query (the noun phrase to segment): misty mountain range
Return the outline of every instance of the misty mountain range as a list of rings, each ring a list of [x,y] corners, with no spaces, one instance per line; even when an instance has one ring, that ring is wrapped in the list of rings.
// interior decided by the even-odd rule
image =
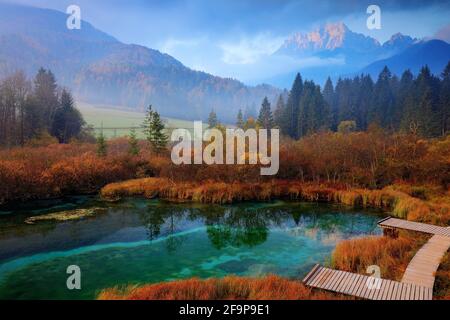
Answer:
[[[409,68],[416,73],[422,65],[428,64],[432,72],[439,74],[450,59],[450,45],[440,40],[425,41],[398,34],[383,44],[372,38],[353,32],[343,23],[329,24],[310,33],[298,33],[289,38],[274,55],[297,59],[314,58],[330,62],[325,64],[304,68],[267,80],[271,85],[248,86],[237,80],[219,77],[190,69],[171,56],[152,49],[137,45],[123,43],[83,21],[81,30],[70,30],[66,28],[67,15],[57,11],[0,3],[0,77],[19,69],[24,70],[31,78],[40,67],[52,69],[59,83],[71,89],[77,98],[90,103],[119,106],[142,111],[150,102],[165,116],[188,119],[205,119],[212,108],[222,121],[234,121],[238,109],[259,106],[265,95],[272,101],[282,92],[281,88],[289,88],[297,72],[301,72],[302,76],[322,84],[329,75],[334,78],[364,72],[376,77],[385,64],[396,74]]]
[[[450,59],[450,45],[440,40],[432,40],[428,41],[416,39],[400,33],[395,34],[383,44],[373,38],[352,32],[344,23],[340,22],[328,24],[309,33],[296,33],[287,39],[282,46],[274,55],[285,56],[298,59],[317,58],[329,62],[328,64],[302,68],[301,72],[304,77],[322,84],[328,76],[335,80],[339,77],[353,76],[362,73],[368,73],[375,79],[386,64],[395,74],[399,75],[408,68],[416,74],[423,65],[428,64],[432,72],[438,74],[442,71]],[[268,81],[274,85],[283,86],[291,82],[295,74],[294,72],[279,76]]]

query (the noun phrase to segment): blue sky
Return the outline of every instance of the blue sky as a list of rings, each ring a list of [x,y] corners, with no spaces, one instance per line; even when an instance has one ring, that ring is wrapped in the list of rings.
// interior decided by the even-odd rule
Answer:
[[[26,4],[65,11],[68,5],[77,3],[81,8],[82,18],[102,30],[127,43],[136,43],[168,53],[190,67],[217,75],[236,78],[248,83],[256,82],[282,72],[284,68],[289,69],[299,61],[275,61],[262,67],[261,62],[282,45],[285,39],[294,32],[307,31],[327,22],[344,21],[351,30],[369,35],[384,43],[393,34],[399,32],[419,38],[432,37],[439,33],[441,38],[450,38],[450,1],[433,1],[353,0],[216,0],[169,0],[163,1],[127,0],[5,0],[10,2]],[[369,31],[366,26],[367,15],[366,10],[369,4],[378,4],[382,11],[382,30]],[[314,62],[304,61],[305,65]]]

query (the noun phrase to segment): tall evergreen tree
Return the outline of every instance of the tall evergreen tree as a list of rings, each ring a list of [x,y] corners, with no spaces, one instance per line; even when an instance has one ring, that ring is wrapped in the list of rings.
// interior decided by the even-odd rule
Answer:
[[[372,99],[374,87],[374,83],[370,75],[363,75],[361,79],[361,85],[359,91],[358,109],[356,122],[358,123],[358,128],[362,130],[367,130],[368,126],[368,113],[369,109]]]
[[[61,95],[59,106],[56,110],[53,118],[51,130],[51,134],[57,138],[60,143],[67,143],[73,138],[80,134],[85,123],[81,114],[75,107],[73,98],[70,92],[64,89],[63,88]]]
[[[412,121],[414,121],[415,115],[415,88],[414,77],[411,71],[408,69],[402,74],[399,85],[398,91],[396,97],[396,114],[395,112],[396,121],[399,121],[399,125],[398,129],[405,132],[410,132],[411,130]]]
[[[56,79],[51,71],[40,68],[35,78],[34,83],[34,90],[33,94],[36,102],[40,110],[40,117],[39,122],[35,125],[47,130],[50,131],[56,111],[58,107],[58,100]]]
[[[326,102],[329,108],[330,112],[330,122],[331,128],[335,130],[337,128],[338,114],[335,98],[335,92],[334,88],[333,83],[330,77],[328,77],[324,87],[323,94],[324,101]]]
[[[209,115],[208,120],[208,124],[209,128],[216,128],[219,124],[216,112],[213,110],[212,110]]]
[[[147,110],[146,117],[143,124],[145,133],[148,141],[152,147],[153,150],[158,153],[162,152],[167,146],[168,142],[168,138],[164,131],[165,130],[165,126],[158,112],[154,111],[151,104]]]
[[[395,126],[393,125],[394,105],[394,96],[393,91],[391,86],[392,80],[392,75],[390,71],[386,65],[381,72],[375,85],[374,90],[373,97],[368,119],[368,123],[376,123],[382,126],[382,127],[391,129]]]
[[[258,118],[257,122],[260,127],[264,129],[272,129],[274,125],[273,115],[272,114],[271,109],[271,105],[268,100],[266,96],[262,103],[262,105]]]
[[[106,139],[103,132],[103,125],[100,133],[96,140],[97,144],[97,155],[100,157],[106,157],[107,155],[107,144]]]
[[[329,109],[324,99],[319,86],[317,86],[311,81],[305,81],[302,95],[300,101],[298,124],[298,137],[302,137],[317,132],[322,129],[328,129],[330,125],[330,118]]]
[[[283,134],[288,134],[286,123],[285,118],[284,120],[285,109],[285,105],[284,100],[282,95],[280,95],[277,101],[276,107],[273,115],[274,117],[274,125],[278,128],[280,129]]]
[[[129,150],[129,154],[133,156],[135,156],[139,155],[140,149],[139,151],[139,146],[136,131],[133,127],[130,131],[129,137],[128,138]]]
[[[450,60],[446,67],[442,73],[442,81],[440,89],[439,104],[440,112],[439,110],[441,121],[441,131],[442,135],[447,135],[450,131]]]
[[[236,125],[238,128],[243,129],[245,124],[244,117],[243,119],[243,114],[241,109],[239,109],[239,112],[238,112]]]
[[[303,81],[301,75],[298,73],[295,79],[291,90],[289,95],[285,110],[284,120],[288,125],[288,129],[287,131],[289,135],[294,138],[298,138],[298,132],[299,132],[298,128],[300,101],[302,95],[303,89]]]
[[[439,95],[439,81],[436,77],[432,75],[427,65],[421,69],[416,81],[417,103],[416,108],[417,112],[416,121],[418,124],[418,130],[421,135],[427,137],[434,137],[441,134],[441,122],[439,116],[439,105],[438,101]]]

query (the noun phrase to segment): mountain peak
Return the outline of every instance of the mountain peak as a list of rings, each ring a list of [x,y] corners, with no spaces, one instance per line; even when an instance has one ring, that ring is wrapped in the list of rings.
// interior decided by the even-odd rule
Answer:
[[[375,48],[380,46],[377,40],[351,31],[344,22],[336,22],[334,23],[328,23],[308,33],[297,32],[287,39],[279,51],[283,53],[293,53],[297,54],[302,53],[306,54],[324,51],[334,51],[343,48],[353,49],[357,50],[361,45],[365,48]]]
[[[411,43],[417,40],[418,39],[413,39],[413,38],[407,35],[401,34],[403,33],[398,32],[391,36],[391,38],[384,44],[403,42],[407,42]]]
[[[406,35],[404,35],[401,33],[395,33],[389,40],[384,43],[382,47],[386,52],[387,55],[391,55],[402,52],[403,51],[418,41],[416,39]]]

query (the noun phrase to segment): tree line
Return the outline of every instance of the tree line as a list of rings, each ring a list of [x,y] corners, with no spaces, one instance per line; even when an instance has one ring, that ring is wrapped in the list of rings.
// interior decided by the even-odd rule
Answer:
[[[403,73],[400,78],[392,74],[387,67],[382,70],[376,82],[372,80],[371,75],[360,75],[353,78],[339,78],[335,86],[329,77],[323,89],[312,81],[304,81],[298,73],[287,98],[280,95],[273,109],[268,101],[265,97],[257,119],[249,118],[245,119],[241,110],[238,112],[236,125],[241,128],[253,127],[257,126],[268,129],[277,127],[287,136],[296,139],[321,131],[366,131],[372,123],[390,132],[403,132],[416,134],[425,137],[437,137],[446,135],[450,129],[450,61],[440,76],[433,75],[428,67],[424,66],[416,78],[409,69]]]
[[[74,100],[70,92],[66,89],[59,87],[52,72],[41,68],[32,80],[27,79],[23,72],[19,71],[3,79],[0,83],[0,145],[8,147],[23,145],[34,139],[51,136],[55,138],[61,143],[67,143],[74,138],[81,138],[87,128],[82,116],[75,106]]]

